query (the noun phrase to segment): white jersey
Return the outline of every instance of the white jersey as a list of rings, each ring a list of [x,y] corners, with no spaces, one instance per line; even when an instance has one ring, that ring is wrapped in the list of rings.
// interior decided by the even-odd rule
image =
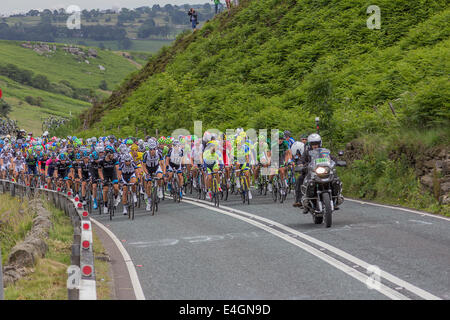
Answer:
[[[199,143],[201,144],[194,144],[194,147],[193,145],[191,153],[191,157],[194,161],[194,164],[200,164],[201,162],[201,156],[203,153],[203,144]]]
[[[23,158],[19,160],[20,159],[14,158],[12,162],[14,163],[15,168],[16,172],[24,170],[25,166],[25,159],[23,159]]]
[[[170,162],[171,162],[180,166],[183,155],[183,148],[182,150],[181,146],[173,146],[169,151],[168,155],[170,158]]]

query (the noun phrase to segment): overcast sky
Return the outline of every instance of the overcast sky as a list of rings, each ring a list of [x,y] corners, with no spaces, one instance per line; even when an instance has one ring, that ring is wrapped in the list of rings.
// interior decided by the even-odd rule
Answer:
[[[213,3],[212,0],[14,0],[10,1],[1,1],[0,8],[0,14],[25,13],[32,9],[37,9],[41,10],[46,9],[67,8],[71,5],[76,5],[81,8],[81,10],[85,9],[89,10],[94,9],[109,9],[115,7],[135,8],[142,6],[152,6],[156,4],[163,6],[169,3],[173,5],[182,5],[187,3],[192,4],[196,4]]]

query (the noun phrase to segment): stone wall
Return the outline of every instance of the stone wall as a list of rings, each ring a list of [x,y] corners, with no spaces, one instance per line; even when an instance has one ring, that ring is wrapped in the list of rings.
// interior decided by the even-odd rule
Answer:
[[[12,284],[21,278],[32,272],[39,258],[43,258],[48,250],[48,247],[45,241],[49,236],[49,232],[52,227],[52,223],[50,219],[51,214],[43,205],[42,199],[34,199],[30,201],[30,207],[35,208],[36,212],[36,216],[33,220],[32,228],[23,241],[12,248],[6,264],[3,269],[4,283],[5,288],[8,284]]]
[[[414,150],[405,145],[399,145],[390,151],[388,156],[390,160],[394,160],[398,159],[402,156],[408,161],[409,165],[415,169],[416,176],[420,179],[421,184],[428,190],[434,194],[441,204],[450,204],[450,148],[441,146],[432,148],[427,148],[420,151]],[[346,145],[346,150],[344,158],[350,163],[355,160],[361,160],[365,152],[365,147],[363,142],[359,140],[353,140]]]

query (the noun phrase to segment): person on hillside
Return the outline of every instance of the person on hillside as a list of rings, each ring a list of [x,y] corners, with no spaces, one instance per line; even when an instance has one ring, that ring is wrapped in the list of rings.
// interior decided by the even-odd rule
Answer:
[[[214,1],[215,9],[215,14],[217,14],[219,9],[220,1],[221,0],[212,0]]]
[[[188,13],[188,14],[190,17],[190,23],[191,21],[193,31],[195,31],[197,30],[196,27],[198,23],[198,15],[196,11],[192,8],[191,8]]]
[[[231,0],[225,0],[228,11],[229,10],[231,9]]]

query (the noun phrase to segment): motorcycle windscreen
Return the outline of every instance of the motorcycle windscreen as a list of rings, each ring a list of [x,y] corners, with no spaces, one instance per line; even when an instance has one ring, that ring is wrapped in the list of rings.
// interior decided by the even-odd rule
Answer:
[[[311,153],[311,161],[314,165],[314,168],[318,166],[331,166],[331,163],[330,150],[329,150],[325,148],[318,148],[320,149],[312,150]]]

